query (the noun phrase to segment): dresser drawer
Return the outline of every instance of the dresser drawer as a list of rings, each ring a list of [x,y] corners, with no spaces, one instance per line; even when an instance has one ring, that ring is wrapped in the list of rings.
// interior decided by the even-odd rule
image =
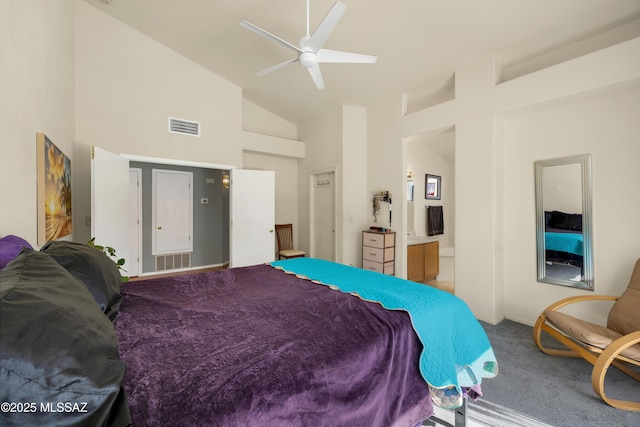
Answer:
[[[394,261],[389,261],[391,262],[384,263],[383,273],[387,275],[395,275],[395,265]]]
[[[363,269],[365,270],[374,271],[382,273],[383,271],[383,264],[381,263],[374,262],[367,260],[363,260]]]
[[[363,269],[389,275],[395,275],[395,232],[386,232],[371,230],[363,230],[362,235],[362,267]]]
[[[363,245],[373,247],[380,248],[395,247],[395,233],[375,233],[363,232]]]
[[[379,248],[373,247],[363,246],[363,259],[371,261],[380,263],[389,261],[394,259],[395,248]]]
[[[394,262],[392,261],[384,263],[379,263],[367,260],[363,260],[363,269],[366,270],[373,271],[389,275],[394,275],[395,271],[394,270]]]

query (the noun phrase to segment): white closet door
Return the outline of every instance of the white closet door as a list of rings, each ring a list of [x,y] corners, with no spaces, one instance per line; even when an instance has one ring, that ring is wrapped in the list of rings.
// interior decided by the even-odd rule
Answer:
[[[112,247],[116,250],[116,257],[125,259],[125,270],[129,264],[129,160],[118,155],[96,147],[92,147],[91,172],[91,236],[95,238],[96,244]]]
[[[193,173],[173,170],[152,169],[152,189],[153,193],[152,200],[152,225],[153,229],[152,236],[152,254],[157,255],[193,252],[193,189],[192,185]]]
[[[314,257],[331,261],[335,261],[335,172],[313,176],[315,182],[313,206],[314,210],[314,247],[315,245]]]
[[[272,262],[275,256],[274,252],[275,198],[275,171],[243,170],[233,169],[232,173],[231,194],[231,267],[239,267]],[[291,209],[297,209],[294,205]]]

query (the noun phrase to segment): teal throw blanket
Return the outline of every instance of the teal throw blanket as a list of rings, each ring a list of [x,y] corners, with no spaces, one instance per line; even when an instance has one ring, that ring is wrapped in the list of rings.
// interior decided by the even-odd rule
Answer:
[[[456,296],[429,286],[399,278],[314,258],[295,258],[271,263],[272,266],[344,292],[354,294],[364,300],[376,302],[390,310],[403,310],[409,313],[414,329],[423,345],[419,364],[420,372],[427,383],[434,388],[455,388],[461,394],[461,387],[469,387],[480,384],[483,377],[494,377],[497,373],[497,363],[487,335],[466,304]]]

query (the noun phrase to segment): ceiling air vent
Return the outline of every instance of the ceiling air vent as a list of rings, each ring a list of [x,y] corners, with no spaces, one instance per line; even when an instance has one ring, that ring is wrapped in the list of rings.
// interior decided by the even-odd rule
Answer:
[[[199,122],[189,121],[172,117],[169,117],[169,132],[187,135],[195,136],[200,137],[200,126]]]

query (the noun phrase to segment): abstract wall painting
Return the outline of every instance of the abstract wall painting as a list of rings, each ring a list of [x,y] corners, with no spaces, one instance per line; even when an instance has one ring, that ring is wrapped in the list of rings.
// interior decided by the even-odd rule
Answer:
[[[51,240],[55,240],[72,233],[71,172],[70,160],[44,133],[36,133],[37,169],[38,231],[37,235],[39,246]]]

